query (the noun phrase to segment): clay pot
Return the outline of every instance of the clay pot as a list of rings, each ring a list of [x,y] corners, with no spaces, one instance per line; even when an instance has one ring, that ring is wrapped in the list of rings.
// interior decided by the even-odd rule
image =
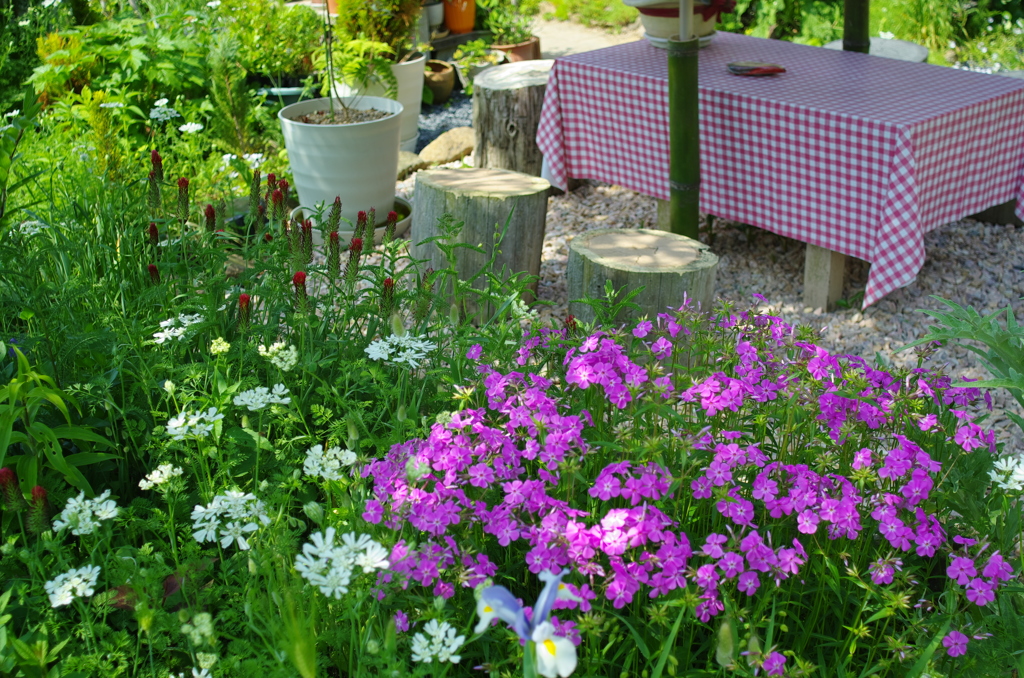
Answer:
[[[514,62],[530,60],[537,60],[541,58],[540,38],[536,36],[532,36],[526,41],[512,45],[502,45],[494,44],[490,48],[506,52],[509,61]]]
[[[444,21],[447,27],[452,34],[462,34],[472,32],[475,23],[476,5],[475,0],[444,0]]]
[[[427,69],[425,72],[425,85],[434,93],[433,104],[438,104],[443,103],[448,100],[454,87],[455,77],[455,71],[452,65],[447,62],[439,60],[430,60],[426,62]]]

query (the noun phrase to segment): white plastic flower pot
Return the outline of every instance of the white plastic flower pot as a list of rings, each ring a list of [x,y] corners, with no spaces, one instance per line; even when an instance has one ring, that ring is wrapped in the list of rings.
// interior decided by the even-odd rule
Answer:
[[[426,54],[418,53],[416,57],[401,63],[392,64],[391,69],[397,81],[397,99],[402,105],[400,142],[402,150],[414,152],[418,137],[418,119],[421,110]],[[339,82],[334,85],[336,93],[343,96],[361,95],[379,97],[385,97],[385,86],[376,84],[361,90]]]
[[[401,103],[383,97],[361,96],[337,99],[335,105],[343,104],[362,110],[373,109],[390,113],[386,117],[373,121],[344,125],[321,125],[298,122],[292,118],[327,109],[330,105],[327,99],[304,101],[284,107],[278,114],[300,204],[313,206],[323,202],[329,208],[338,195],[342,202],[342,217],[354,224],[358,212],[375,208],[377,215],[386,215],[394,206],[398,167]]]

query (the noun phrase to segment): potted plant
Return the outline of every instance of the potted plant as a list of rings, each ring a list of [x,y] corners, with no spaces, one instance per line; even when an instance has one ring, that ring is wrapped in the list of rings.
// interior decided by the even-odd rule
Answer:
[[[459,46],[454,52],[453,60],[461,85],[467,94],[472,94],[472,82],[476,75],[488,68],[504,63],[508,60],[508,54],[503,51],[491,48],[482,40],[473,40]]]
[[[394,76],[384,55],[390,48],[386,45],[362,39],[346,41],[336,50],[332,32],[326,17],[324,21],[323,82],[323,98],[295,103],[281,109],[278,115],[300,204],[312,208],[322,204],[330,206],[338,196],[342,204],[342,217],[355,224],[358,212],[374,208],[378,214],[386,214],[394,208],[403,104],[390,98],[362,95],[341,96],[335,85],[339,76],[349,80],[361,91],[382,83],[394,88]],[[342,63],[335,65],[334,55],[347,55]]]
[[[455,77],[454,67],[449,62],[438,60],[430,60],[426,62],[425,81],[426,86],[430,91],[432,96],[429,102],[436,105],[446,102],[449,98],[454,87]]]
[[[487,13],[483,28],[491,33],[492,48],[506,52],[511,62],[541,59],[540,39],[531,33],[529,16],[523,12],[517,0],[478,0]]]
[[[454,35],[472,32],[475,25],[476,8],[476,4],[475,0],[444,0],[444,21],[450,32]]]
[[[341,67],[342,79],[338,91],[344,95],[363,95],[395,97],[403,106],[400,137],[402,150],[414,150],[418,136],[418,120],[424,84],[424,64],[427,56],[417,51],[414,43],[421,6],[420,0],[339,0],[336,28],[339,40],[334,44],[340,48],[334,56]],[[350,65],[350,59],[363,60],[367,52],[372,52],[373,60],[387,61],[391,74],[377,73],[368,78],[361,64]],[[371,62],[369,67],[380,69]]]
[[[224,16],[230,17],[227,28],[239,45],[238,54],[239,61],[261,93],[283,104],[293,103],[299,100],[303,93],[312,89],[311,77],[314,71],[314,56],[321,43],[321,22],[315,11],[304,5],[286,4],[281,0],[222,0]]]

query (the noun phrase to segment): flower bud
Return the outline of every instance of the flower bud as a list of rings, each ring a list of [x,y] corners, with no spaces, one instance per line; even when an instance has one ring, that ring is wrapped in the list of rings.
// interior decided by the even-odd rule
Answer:
[[[350,417],[347,421],[348,432],[347,437],[347,445],[348,449],[355,450],[359,440],[359,434],[358,427],[354,419]]]
[[[261,215],[258,214],[258,207],[262,204],[260,200],[261,178],[260,170],[258,168],[253,170],[252,180],[250,184],[249,203],[248,214],[250,219],[257,219],[256,224],[262,224]]]
[[[299,306],[303,308],[307,302],[306,273],[302,271],[297,271],[292,278],[292,283],[295,291],[296,301]]]
[[[266,184],[265,201],[270,203],[270,196],[275,189],[277,189],[278,181],[276,175],[273,173],[268,173],[266,180]]]
[[[243,329],[247,328],[250,322],[251,316],[251,296],[245,293],[241,293],[238,300],[239,320],[239,326]]]
[[[336,231],[340,228],[342,204],[340,196],[336,196],[330,211],[327,222],[327,230],[332,231]]]
[[[284,216],[284,194],[280,189],[276,189],[271,192],[270,198],[271,208],[271,220],[275,223],[281,220]]]
[[[158,268],[155,264],[149,264],[147,267],[148,273],[152,284],[156,285],[160,283],[160,274]]]
[[[322,507],[314,500],[303,505],[303,511],[308,518],[319,526],[323,526],[324,516],[324,512]]]
[[[349,259],[346,268],[346,279],[349,284],[354,283],[359,267],[359,259],[362,251],[363,243],[362,239],[357,237],[353,237],[349,246]]]
[[[286,206],[289,198],[289,193],[290,185],[287,181],[282,179],[277,182],[277,189],[281,191],[282,193],[284,203]]]
[[[389,277],[383,281],[381,289],[380,308],[380,312],[382,316],[386,316],[390,315],[394,307],[395,287],[395,281]]]
[[[183,224],[187,221],[190,209],[189,200],[189,180],[184,177],[180,177],[177,183],[178,187],[177,218]]]
[[[449,310],[449,319],[452,325],[456,326],[459,324],[460,314],[460,310],[458,304],[452,303]]]
[[[578,324],[576,319],[574,315],[570,314],[566,317],[564,322],[565,328],[568,336],[572,336],[575,335],[578,329]]]
[[[406,331],[401,315],[395,312],[391,317],[391,329],[393,334],[398,337],[405,337]]]
[[[155,222],[150,222],[149,226],[147,230],[149,242],[150,246],[157,247],[159,244],[159,231],[157,226]]]
[[[385,230],[383,238],[383,242],[385,245],[389,243],[394,239],[395,235],[398,218],[398,213],[392,210],[388,213],[386,223]]]
[[[163,388],[168,395],[172,396],[176,390],[176,386],[173,382],[169,380],[165,380],[164,385],[163,383]]]
[[[151,158],[152,174],[156,181],[160,183],[164,182],[164,175],[162,163],[162,159],[159,153],[155,149],[151,151]]]
[[[337,230],[332,230],[328,237],[328,251],[327,255],[328,271],[332,280],[336,280],[340,274],[340,238]]]
[[[302,222],[301,229],[301,250],[306,264],[311,264],[313,260],[313,246],[312,225],[311,221],[307,219]]]
[[[19,510],[25,506],[24,498],[18,484],[17,478],[15,473],[11,468],[0,468],[0,497],[6,509],[12,511]]]
[[[404,422],[407,418],[407,413],[406,408],[404,404],[398,406],[398,408],[396,413],[396,417],[399,422]]]
[[[150,171],[148,175],[148,203],[152,215],[156,216],[162,206],[161,185],[154,171]]]
[[[212,232],[216,230],[217,226],[217,217],[215,207],[211,204],[207,204],[204,211],[205,222],[205,226],[208,232]]]
[[[365,211],[358,211],[357,216],[356,225],[354,233],[354,237],[359,238],[363,238],[366,224],[367,214]]]
[[[49,504],[46,490],[40,486],[35,486],[31,492],[31,497],[26,517],[26,527],[29,532],[34,535],[39,535],[46,531],[50,528],[49,511]]]

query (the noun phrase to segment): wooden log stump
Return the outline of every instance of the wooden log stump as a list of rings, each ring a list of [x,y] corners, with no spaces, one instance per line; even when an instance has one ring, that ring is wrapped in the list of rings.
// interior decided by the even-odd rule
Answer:
[[[473,127],[476,132],[474,163],[475,167],[506,169],[540,177],[543,157],[536,143],[536,137],[544,95],[553,60],[532,60],[497,66],[486,70],[475,79],[473,97]]]
[[[428,266],[440,271],[448,266],[447,261],[436,243],[423,243],[426,239],[440,235],[439,221],[448,213],[464,225],[452,244],[465,244],[480,248],[481,253],[465,247],[455,248],[455,266],[460,280],[466,281],[476,277],[472,284],[475,289],[484,289],[487,284],[486,275],[478,275],[493,255],[495,259],[490,272],[507,279],[516,272],[539,276],[545,227],[547,199],[550,183],[543,179],[506,170],[472,168],[422,171],[417,174],[411,232],[412,254],[415,258],[429,260]],[[528,287],[533,297],[524,298],[530,303],[536,295],[537,283],[535,279]],[[500,243],[496,247],[496,242],[507,220],[508,226]],[[468,314],[477,314],[477,306],[471,304],[465,309]]]
[[[624,287],[626,292],[645,287],[632,301],[642,309],[637,313],[626,309],[615,321],[623,322],[632,316],[646,315],[650,318],[681,306],[685,295],[700,303],[702,309],[708,309],[713,298],[718,259],[706,245],[684,236],[652,229],[596,229],[577,236],[570,242],[567,275],[570,313],[586,322],[592,322],[596,315],[589,305],[576,301],[583,298],[596,299],[605,297],[605,283],[609,279],[617,292]]]

